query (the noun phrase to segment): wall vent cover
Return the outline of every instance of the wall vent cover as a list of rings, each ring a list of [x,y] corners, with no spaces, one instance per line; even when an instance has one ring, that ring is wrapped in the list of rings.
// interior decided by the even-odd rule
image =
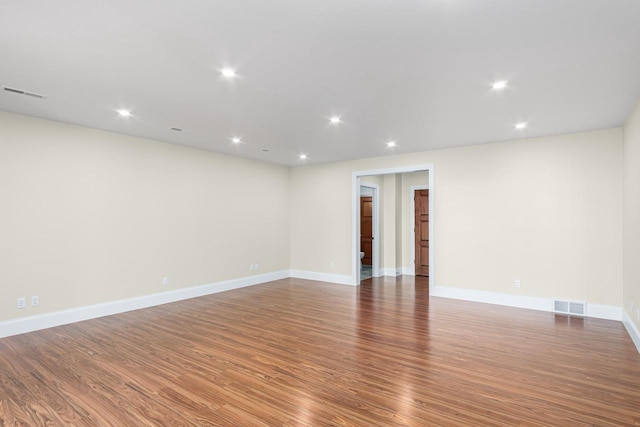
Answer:
[[[559,313],[580,316],[586,316],[586,302],[567,301],[559,300],[554,300],[554,312]]]
[[[45,95],[39,94],[32,92],[26,91],[19,89],[3,86],[3,88],[5,91],[17,94],[36,98],[41,99],[45,99],[46,97]]]

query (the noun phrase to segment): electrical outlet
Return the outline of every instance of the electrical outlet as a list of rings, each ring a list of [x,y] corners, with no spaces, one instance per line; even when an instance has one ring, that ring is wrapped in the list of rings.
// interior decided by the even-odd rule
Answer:
[[[32,296],[31,299],[31,306],[34,307],[38,306],[39,304],[39,296]]]
[[[168,285],[169,283],[169,277],[163,277],[162,282],[163,285]]]
[[[515,280],[514,287],[516,288],[520,288],[521,286],[521,281],[519,280]]]
[[[256,262],[255,267],[254,269],[257,270],[259,269],[259,263],[258,265]]]
[[[254,269],[254,265],[252,264],[250,264],[249,269],[251,271],[255,270]]]
[[[20,309],[25,309],[26,307],[26,298],[22,297],[19,297],[17,303],[17,308]]]

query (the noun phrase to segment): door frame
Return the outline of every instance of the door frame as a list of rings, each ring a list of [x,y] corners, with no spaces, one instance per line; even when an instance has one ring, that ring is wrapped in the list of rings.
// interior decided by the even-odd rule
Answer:
[[[410,191],[410,224],[414,231],[410,233],[411,237],[410,241],[411,243],[410,253],[411,257],[413,263],[411,268],[412,272],[411,274],[415,276],[415,209],[415,194],[416,190],[429,190],[429,185],[416,185],[414,186],[410,186],[409,193]],[[431,237],[429,237],[429,252],[430,264],[431,262]],[[431,234],[431,212],[429,212],[429,231]],[[429,200],[429,209],[431,209],[431,200]],[[431,264],[428,268],[431,269]],[[429,195],[431,197],[431,191]]]
[[[423,164],[419,165],[392,168],[356,171],[352,171],[352,245],[351,256],[352,271],[350,284],[357,286],[360,285],[360,269],[358,268],[360,240],[360,177],[372,175],[381,175],[416,172],[427,171],[429,179],[428,184],[430,192],[429,202],[430,220],[429,225],[430,243],[429,260],[430,266],[429,289],[432,294],[436,282],[434,256],[434,243],[436,236],[434,232],[435,214],[434,206],[435,202],[435,173],[433,164]]]
[[[361,187],[371,188],[373,191],[372,201],[373,205],[372,222],[372,235],[373,239],[372,250],[372,277],[380,277],[379,268],[379,225],[380,221],[379,208],[379,184],[360,183],[358,190],[359,192]],[[359,258],[360,246],[360,239],[358,239],[358,256]],[[360,213],[359,209],[360,205],[358,202],[358,218],[360,217]],[[358,236],[360,236],[360,227],[358,221]],[[358,277],[360,273],[358,270]]]

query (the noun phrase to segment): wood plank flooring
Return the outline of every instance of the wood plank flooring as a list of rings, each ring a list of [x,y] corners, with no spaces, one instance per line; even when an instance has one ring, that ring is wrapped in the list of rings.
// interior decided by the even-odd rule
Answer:
[[[0,426],[111,426],[188,425],[199,426],[415,426],[438,425],[490,426],[540,425],[549,426],[609,426],[640,425],[640,356],[620,322],[563,317],[547,313],[429,297],[427,282],[409,277],[367,280],[360,288],[290,279],[21,335],[0,340]]]

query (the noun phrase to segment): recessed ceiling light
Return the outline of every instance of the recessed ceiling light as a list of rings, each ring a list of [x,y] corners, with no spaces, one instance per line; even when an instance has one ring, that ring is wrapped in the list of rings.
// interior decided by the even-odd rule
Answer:
[[[228,78],[232,78],[236,76],[236,72],[234,69],[228,68],[224,68],[221,70],[220,71],[223,77]]]
[[[131,112],[128,110],[121,109],[116,111],[122,117],[129,117],[131,116]]]
[[[528,124],[525,122],[521,122],[516,124],[515,125],[515,129],[520,130],[527,128]]]
[[[237,137],[235,137],[230,140],[235,144],[239,144],[241,141],[241,139]]]
[[[305,154],[300,154],[299,157],[302,161],[303,160],[307,159],[307,155]]]
[[[394,141],[390,141],[386,143],[387,147],[394,147],[396,146],[396,142]]]
[[[506,88],[508,82],[504,80],[502,81],[497,81],[492,84],[492,89],[495,90],[502,90]]]
[[[341,118],[337,116],[333,116],[330,118],[330,122],[333,124],[337,124],[341,123]]]

